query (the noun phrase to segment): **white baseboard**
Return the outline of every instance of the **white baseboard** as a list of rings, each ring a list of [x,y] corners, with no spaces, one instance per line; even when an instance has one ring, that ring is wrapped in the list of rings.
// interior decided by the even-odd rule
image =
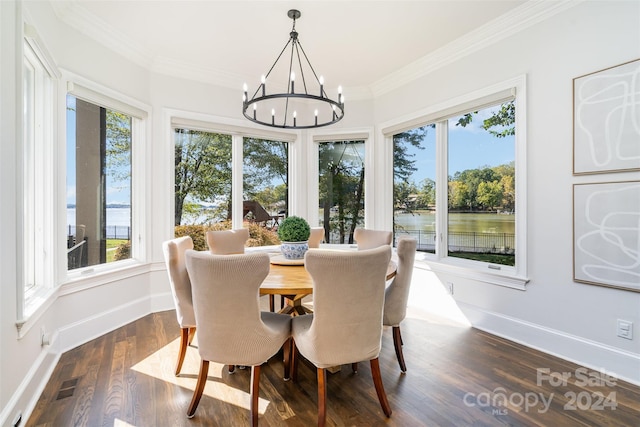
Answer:
[[[35,362],[8,403],[0,414],[0,426],[12,426],[13,419],[18,413],[22,413],[22,421],[20,425],[25,425],[63,353],[153,312],[168,310],[174,308],[171,292],[165,292],[135,300],[60,328],[51,335],[51,344],[43,350],[40,356]]]
[[[566,360],[599,372],[603,371],[621,380],[640,386],[640,355],[569,334],[498,313],[488,311],[473,305],[461,302],[456,303],[474,327],[487,332]]]

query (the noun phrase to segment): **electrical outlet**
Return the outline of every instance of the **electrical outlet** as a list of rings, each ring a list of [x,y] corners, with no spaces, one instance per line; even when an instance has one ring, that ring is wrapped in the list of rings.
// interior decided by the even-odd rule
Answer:
[[[452,282],[446,282],[446,289],[448,294],[453,295],[454,293],[454,286]]]
[[[632,340],[633,338],[633,323],[629,321],[618,319],[617,322],[617,336],[627,339]]]
[[[40,330],[41,344],[41,346],[50,345],[50,334],[46,332],[45,328],[43,325]]]

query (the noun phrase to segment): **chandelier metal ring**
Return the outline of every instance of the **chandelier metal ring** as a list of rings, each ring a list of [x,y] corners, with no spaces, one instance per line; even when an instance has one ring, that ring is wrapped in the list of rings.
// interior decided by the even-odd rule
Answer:
[[[326,126],[339,122],[344,116],[344,97],[340,86],[338,89],[337,100],[330,99],[324,89],[324,79],[318,76],[310,62],[298,38],[298,34],[295,28],[296,19],[300,18],[301,12],[292,8],[287,14],[293,21],[293,25],[289,39],[271,67],[268,73],[262,77],[261,83],[249,99],[246,83],[243,89],[243,114],[248,120],[266,126],[289,129],[306,129]],[[286,91],[279,93],[267,93],[267,79],[276,68],[280,59],[290,45],[291,51],[287,76]],[[303,91],[295,92],[296,71],[301,77]],[[307,82],[307,75],[312,75],[311,83],[317,87],[316,91],[309,92]],[[270,88],[277,86],[270,83]]]

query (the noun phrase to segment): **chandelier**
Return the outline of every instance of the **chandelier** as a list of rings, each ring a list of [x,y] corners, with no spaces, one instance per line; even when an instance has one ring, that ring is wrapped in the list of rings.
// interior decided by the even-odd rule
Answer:
[[[245,82],[243,89],[243,115],[248,119],[256,123],[272,127],[291,129],[304,129],[321,127],[333,124],[341,120],[344,115],[344,98],[340,85],[337,91],[337,100],[330,99],[324,89],[324,80],[322,76],[318,77],[307,56],[298,38],[298,33],[295,29],[296,19],[301,18],[301,12],[292,8],[287,14],[293,21],[293,26],[288,41],[267,73],[261,77],[261,82],[251,97],[248,96],[248,88]],[[286,76],[280,82],[281,93],[271,92],[266,88],[273,89],[278,88],[275,77],[270,79],[267,85],[267,78],[279,71]],[[290,54],[287,68],[285,60],[279,61],[289,46]]]

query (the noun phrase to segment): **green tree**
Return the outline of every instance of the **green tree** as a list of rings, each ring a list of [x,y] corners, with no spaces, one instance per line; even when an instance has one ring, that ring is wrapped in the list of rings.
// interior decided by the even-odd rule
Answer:
[[[478,186],[477,193],[477,201],[479,205],[489,208],[491,211],[495,207],[500,205],[502,201],[503,197],[503,190],[502,186],[500,182],[496,180],[489,182],[480,182]]]
[[[362,214],[364,206],[364,141],[336,141],[320,144],[319,149],[320,179],[320,198],[323,211],[323,222],[325,226],[325,240],[330,241],[330,229],[338,234],[339,243],[353,243],[353,232],[358,224],[362,223]],[[332,215],[333,208],[337,211]]]
[[[286,142],[246,137],[243,142],[243,191],[245,200],[256,200],[264,207],[273,209],[280,203],[284,204],[284,210],[288,213],[288,190],[289,186],[288,175],[288,146]],[[280,190],[275,189],[280,186]]]
[[[411,154],[409,150],[413,148],[424,150],[423,144],[429,130],[435,129],[435,124],[431,124],[409,130],[393,135],[393,157],[394,179],[394,206],[407,205],[406,200],[408,193],[405,192],[406,185],[408,185],[408,181],[412,175],[417,169],[415,165],[415,154]]]
[[[478,208],[479,205],[477,197],[479,184],[483,182],[490,182],[499,179],[495,171],[487,166],[480,169],[472,169],[456,172],[450,181],[459,182],[465,184],[464,200],[460,199],[458,195],[455,204],[453,205],[460,209],[463,206],[470,210],[474,210]]]
[[[225,203],[224,211],[230,212],[231,192],[231,136],[229,135],[182,129],[175,129],[175,215],[174,222],[176,226],[181,224],[185,200],[189,198],[197,201],[215,204]],[[223,215],[220,219],[227,217]]]
[[[418,193],[417,207],[424,209],[428,208],[431,206],[435,206],[435,192],[436,184],[434,180],[426,178],[420,182],[420,187]]]
[[[501,105],[499,110],[491,116],[483,121],[482,128],[498,138],[502,138],[515,135],[515,101],[513,100]],[[465,127],[471,123],[478,111],[465,114],[460,118],[455,125]]]

